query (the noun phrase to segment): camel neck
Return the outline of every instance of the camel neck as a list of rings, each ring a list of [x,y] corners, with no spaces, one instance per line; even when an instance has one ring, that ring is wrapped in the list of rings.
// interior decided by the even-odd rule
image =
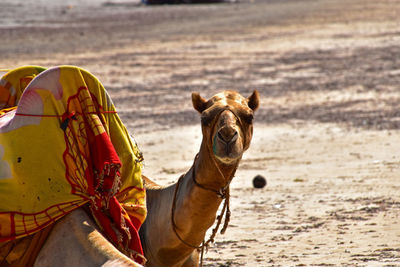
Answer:
[[[203,143],[200,151],[197,156],[192,168],[193,177],[197,183],[205,187],[218,191],[222,188],[228,187],[236,171],[239,162],[237,162],[231,165],[220,164],[208,147]]]
[[[225,193],[236,170],[237,165],[226,167],[217,165],[216,160],[209,157],[213,155],[204,153],[203,146],[196,158],[191,170],[183,177],[182,188],[178,194],[178,201],[175,214],[176,222],[181,229],[186,228],[186,240],[191,240],[194,244],[199,243],[203,240],[204,235],[208,228],[212,226],[215,220],[217,211],[223,199],[221,196]],[[192,222],[197,222],[192,224],[188,223],[187,218],[192,218]],[[184,227],[182,222],[186,222]]]

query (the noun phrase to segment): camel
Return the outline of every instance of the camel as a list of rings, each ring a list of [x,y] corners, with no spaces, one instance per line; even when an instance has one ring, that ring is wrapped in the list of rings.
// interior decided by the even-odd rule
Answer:
[[[178,182],[165,188],[155,186],[147,191],[147,200],[148,216],[140,231],[141,238],[147,260],[147,266],[198,266],[199,258],[199,248],[204,239],[206,232],[215,222],[217,211],[222,201],[221,194],[228,192],[230,183],[234,175],[244,151],[248,149],[252,135],[252,124],[253,114],[259,104],[259,96],[257,90],[247,99],[235,92],[227,91],[216,95],[207,101],[196,93],[192,94],[193,106],[201,115],[203,138],[199,152],[190,170],[180,178]]]
[[[204,247],[206,231],[214,224],[219,206],[225,197],[225,204],[223,210],[229,215],[229,186],[244,152],[248,149],[253,133],[252,123],[254,111],[259,107],[259,93],[255,90],[250,97],[246,98],[233,91],[225,91],[214,96],[207,101],[197,93],[192,94],[193,107],[201,114],[201,122],[203,138],[200,149],[191,168],[176,183],[166,187],[159,186],[144,176],[147,195],[147,203],[148,215],[140,230],[140,234],[145,256],[147,260],[146,266],[199,266],[200,248]],[[47,240],[36,258],[35,266],[140,266],[118,251],[100,232],[93,219],[81,208],[74,211],[55,224]],[[224,228],[228,227],[226,220]],[[218,225],[222,222],[218,219]],[[207,243],[212,242],[213,237]]]

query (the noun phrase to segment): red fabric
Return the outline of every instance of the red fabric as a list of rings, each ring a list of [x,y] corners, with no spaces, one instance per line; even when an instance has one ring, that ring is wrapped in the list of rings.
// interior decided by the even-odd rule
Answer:
[[[94,202],[92,209],[93,214],[106,234],[119,249],[129,248],[128,254],[138,263],[144,264],[143,258],[137,256],[137,252],[143,256],[143,252],[138,231],[141,223],[138,219],[135,225],[129,216],[122,207],[114,195],[115,183],[119,184],[119,170],[122,164],[107,134],[105,133],[96,136],[90,135],[89,141],[93,164],[95,171],[95,190],[103,192],[96,192],[101,194],[104,199]],[[105,208],[109,212],[103,212]]]
[[[95,116],[102,125],[107,124],[101,120],[102,117],[95,113],[86,111],[82,107],[82,111],[87,116],[83,116],[85,127],[85,132],[89,147],[91,157],[86,159],[91,167],[86,169],[87,191],[92,196],[91,207],[92,213],[97,222],[111,242],[121,251],[128,255],[139,263],[144,264],[143,258],[135,256],[139,253],[143,256],[143,252],[138,231],[141,224],[139,220],[135,220],[136,228],[131,220],[114,195],[116,194],[120,184],[120,169],[122,164],[107,132],[100,133],[95,131],[99,129],[93,127],[94,118]],[[72,111],[61,116],[65,120],[73,120],[75,115],[80,115],[80,112]],[[103,108],[98,103],[96,97],[90,94],[91,101],[97,111],[102,112]],[[71,104],[74,97],[70,97]],[[80,88],[80,90],[88,90],[85,88]]]

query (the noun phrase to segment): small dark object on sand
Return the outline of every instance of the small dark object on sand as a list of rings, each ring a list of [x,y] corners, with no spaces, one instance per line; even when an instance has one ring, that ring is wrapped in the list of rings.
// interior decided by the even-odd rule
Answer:
[[[254,188],[263,188],[265,187],[267,183],[266,179],[262,176],[260,175],[256,175],[253,179],[253,184]]]

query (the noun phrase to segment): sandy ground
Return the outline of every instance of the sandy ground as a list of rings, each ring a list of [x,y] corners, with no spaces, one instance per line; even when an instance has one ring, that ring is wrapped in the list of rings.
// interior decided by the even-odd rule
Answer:
[[[243,159],[232,185],[232,220],[226,234],[218,236],[206,255],[205,266],[400,266],[400,12],[400,0],[302,0],[240,1],[236,3],[149,7],[127,1],[88,0],[40,1],[5,0],[0,3],[0,68],[11,68],[26,64],[51,65],[72,64],[86,68],[97,76],[109,91],[125,124],[138,142],[145,157],[145,174],[162,184],[172,183],[190,167],[201,140],[199,115],[191,108],[190,93],[198,90],[206,98],[224,89],[235,89],[248,96],[255,87],[261,92],[261,107],[256,116],[253,142]],[[258,174],[265,176],[269,184],[263,189],[252,189],[252,178]]]

